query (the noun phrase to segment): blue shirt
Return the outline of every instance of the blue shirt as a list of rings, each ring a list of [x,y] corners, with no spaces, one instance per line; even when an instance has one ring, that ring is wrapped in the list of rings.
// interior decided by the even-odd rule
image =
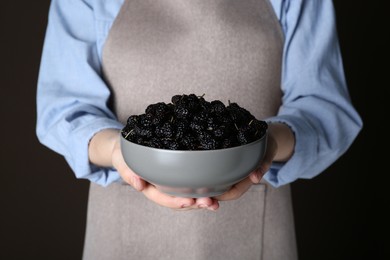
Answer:
[[[289,183],[299,178],[312,178],[325,170],[349,148],[362,127],[361,119],[351,102],[346,83],[335,23],[335,14],[332,0],[270,0],[285,35],[283,54],[282,79],[283,103],[277,115],[266,120],[270,122],[283,122],[290,126],[295,135],[296,145],[292,158],[287,163],[274,163],[264,178],[275,187]],[[124,0],[78,0],[74,1],[52,0],[42,55],[37,92],[37,122],[36,131],[40,142],[56,152],[64,156],[77,178],[84,178],[104,186],[122,179],[115,169],[97,167],[88,161],[88,144],[93,135],[102,129],[111,128],[121,129],[123,125],[117,121],[115,115],[107,106],[110,92],[101,76],[101,67],[102,49],[111,26]]]

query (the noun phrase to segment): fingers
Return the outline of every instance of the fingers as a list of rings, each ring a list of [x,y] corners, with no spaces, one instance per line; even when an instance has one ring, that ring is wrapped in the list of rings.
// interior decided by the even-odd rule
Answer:
[[[191,198],[175,197],[161,192],[154,186],[149,184],[142,190],[143,194],[149,199],[159,205],[173,209],[190,209],[194,207],[196,203],[195,199]]]
[[[209,198],[201,198],[197,199],[189,198],[175,197],[161,192],[153,185],[147,183],[137,175],[129,168],[124,160],[122,155],[120,149],[116,149],[113,153],[113,165],[117,170],[121,176],[123,180],[137,190],[142,191],[147,198],[159,205],[173,209],[180,210],[200,209],[203,208],[213,210],[219,209],[219,203],[215,199]]]
[[[268,147],[266,152],[258,168],[252,172],[249,176],[252,182],[256,184],[260,182],[265,173],[269,170],[271,166],[276,153],[276,148],[277,150],[274,140],[271,138],[269,138]]]
[[[217,199],[213,198],[212,200],[212,204],[207,207],[208,210],[215,211],[218,209],[219,209],[219,203]]]
[[[149,184],[142,179],[128,167],[122,155],[119,142],[114,149],[112,155],[112,163],[113,165],[121,176],[123,180],[137,190],[143,192],[146,197],[154,202],[159,205],[173,209],[178,210],[203,209],[216,210],[219,208],[219,204],[217,200],[212,198],[200,198],[196,199],[190,198],[175,197],[161,192],[153,185]]]
[[[270,162],[266,161],[259,167],[259,168],[250,173],[249,176],[242,181],[234,185],[233,186],[230,190],[225,193],[221,195],[216,197],[216,199],[221,201],[234,200],[239,198],[250,188],[252,184],[256,184],[260,182],[263,176],[269,168],[271,164]]]
[[[258,169],[254,170],[254,171],[250,173],[249,178],[252,182],[252,183],[256,184],[259,183],[262,177],[261,171]]]
[[[216,199],[210,198],[196,198],[198,199],[191,198],[175,197],[161,192],[153,185],[149,184],[142,191],[145,196],[152,201],[161,206],[167,207],[176,210],[183,211],[197,209],[207,209],[213,211],[217,210],[219,207],[219,203]]]
[[[195,203],[189,207],[187,207],[179,209],[175,209],[175,210],[180,211],[185,211],[197,209],[204,209],[212,211],[216,211],[219,207],[219,203],[218,200],[214,199],[215,198],[197,198]],[[205,199],[208,201],[206,202],[204,202]]]
[[[214,211],[218,209],[219,207],[219,203],[216,199],[212,198],[204,197],[205,198],[200,198],[196,199],[196,203],[195,204],[196,208],[202,209],[206,209]]]
[[[145,188],[146,184],[146,182],[137,175],[129,168],[124,160],[120,149],[115,149],[112,156],[112,163],[113,165],[121,176],[124,181],[130,185],[135,189],[139,191],[141,191]]]
[[[250,188],[252,184],[252,180],[248,177],[246,178],[240,182],[232,186],[232,188],[223,194],[214,198],[218,199],[216,200],[223,201],[234,200],[239,198]]]

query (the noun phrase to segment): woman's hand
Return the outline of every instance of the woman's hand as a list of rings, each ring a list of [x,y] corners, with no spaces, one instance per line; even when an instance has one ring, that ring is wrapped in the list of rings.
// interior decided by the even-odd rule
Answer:
[[[214,211],[219,208],[219,204],[217,200],[213,198],[203,197],[205,198],[191,198],[175,197],[161,192],[153,185],[147,183],[146,187],[142,191],[147,198],[162,206],[177,210],[205,209]]]
[[[119,130],[113,129],[106,129],[99,132],[92,138],[89,147],[89,158],[91,162],[99,166],[106,167],[113,167],[117,169],[123,180],[137,190],[142,192],[149,199],[159,205],[178,210],[183,210],[204,208],[212,210],[218,209],[219,205],[218,201],[234,200],[239,198],[254,184],[259,183],[264,174],[268,171],[273,161],[287,161],[292,155],[294,150],[295,140],[294,136],[291,130],[287,125],[280,123],[269,124],[268,131],[267,150],[259,167],[246,178],[233,186],[230,190],[223,194],[214,198],[187,198],[171,196],[161,192],[153,185],[146,182],[130,169],[125,162],[122,155],[120,147]]]
[[[219,196],[215,197],[217,200],[222,201],[234,200],[239,198],[254,184],[259,183],[263,176],[268,170],[270,167],[277,150],[276,142],[272,136],[268,136],[267,145],[267,149],[259,167],[252,172],[250,174],[248,177],[234,185],[233,185],[231,189]]]
[[[212,210],[218,209],[219,205],[217,200],[210,198],[198,198],[198,199],[178,197],[171,196],[161,192],[153,185],[143,180],[128,167],[124,160],[121,152],[119,138],[114,146],[113,150],[112,157],[113,166],[117,169],[123,180],[133,187],[138,191],[142,191],[145,196],[152,201],[159,205],[173,209],[180,210],[184,210],[204,208]]]
[[[96,134],[91,140],[89,148],[89,156],[91,162],[97,165],[105,167],[115,167],[123,180],[137,190],[142,192],[149,199],[159,205],[177,210],[184,210],[205,208],[206,209],[214,210],[218,209],[219,205],[217,200],[212,198],[197,198],[199,199],[177,197],[171,196],[161,192],[153,185],[145,181],[130,169],[125,162],[120,147],[119,130],[111,129],[106,129]]]
[[[279,123],[269,124],[268,133],[267,146],[265,154],[258,168],[251,173],[248,177],[236,184],[227,192],[214,198],[218,200],[223,201],[234,200],[239,198],[254,184],[259,183],[263,176],[269,169],[273,161],[286,161],[292,156],[294,148],[295,143],[295,139],[293,133],[287,125]]]

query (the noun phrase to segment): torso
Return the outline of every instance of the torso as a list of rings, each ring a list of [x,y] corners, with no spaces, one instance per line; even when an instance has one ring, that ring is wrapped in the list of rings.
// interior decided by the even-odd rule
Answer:
[[[281,91],[280,87],[283,40],[281,29],[268,0],[186,0],[126,0],[111,30],[103,51],[103,68],[104,76],[113,93],[113,107],[120,121],[124,124],[130,115],[143,113],[147,105],[161,101],[169,102],[174,94],[204,94],[207,100],[218,99],[226,103],[230,100],[248,109],[259,119],[275,115],[281,103]],[[91,183],[84,259],[190,259],[234,260],[239,259],[296,259],[296,250],[290,192],[289,185],[276,189],[264,183],[252,187],[243,197],[235,201],[221,202],[221,207],[216,213],[200,210],[178,212],[156,205],[126,184],[113,184],[106,188]]]

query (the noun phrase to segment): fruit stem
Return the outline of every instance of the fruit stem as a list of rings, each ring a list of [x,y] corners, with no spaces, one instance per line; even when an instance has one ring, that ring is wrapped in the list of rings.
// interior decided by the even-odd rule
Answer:
[[[129,131],[125,137],[126,140],[127,138],[127,137],[135,130],[133,129]]]

